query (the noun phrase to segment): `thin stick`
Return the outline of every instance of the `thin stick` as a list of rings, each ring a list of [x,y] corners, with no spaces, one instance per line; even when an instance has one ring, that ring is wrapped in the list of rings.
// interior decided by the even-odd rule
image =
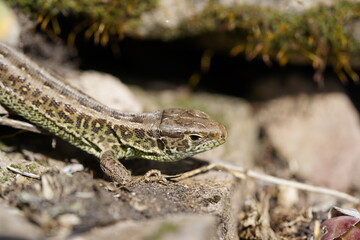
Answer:
[[[249,177],[266,182],[278,185],[287,186],[293,187],[298,189],[316,193],[324,194],[337,197],[348,201],[356,204],[360,204],[360,199],[343,192],[323,187],[316,186],[288,180],[279,178],[272,176],[256,172],[252,170],[247,170],[244,168],[239,166],[235,166],[227,163],[222,162],[220,163],[212,163],[206,166],[198,168],[188,172],[183,173],[180,177],[176,177],[171,179],[177,181],[185,179],[198,174],[204,172],[214,169],[221,169],[227,171],[235,177],[240,179],[244,179],[245,177]]]
[[[360,203],[360,199],[343,192],[323,187],[316,186],[289,180],[279,178],[264,174],[258,173],[254,171],[250,170],[247,171],[247,176],[267,182],[268,182],[279,185],[288,186],[303,190],[310,192],[312,192],[324,194],[341,198],[354,203],[358,204]]]
[[[40,176],[35,174],[24,172],[19,170],[19,169],[11,167],[12,166],[7,166],[7,169],[13,172],[21,175],[27,177],[36,179],[40,179]]]
[[[37,127],[29,123],[21,121],[8,118],[4,117],[0,117],[0,125],[2,125],[24,130],[36,133],[45,134],[47,133]]]

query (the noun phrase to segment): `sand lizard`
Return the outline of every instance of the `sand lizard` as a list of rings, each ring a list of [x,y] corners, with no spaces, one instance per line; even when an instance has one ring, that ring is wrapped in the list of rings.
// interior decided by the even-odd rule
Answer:
[[[35,125],[95,156],[100,159],[100,165],[103,171],[114,180],[121,183],[127,182],[130,178],[130,174],[117,159],[142,158],[159,161],[176,161],[213,148],[224,143],[227,135],[226,128],[201,111],[174,108],[150,113],[125,113],[109,108],[61,81],[40,67],[20,52],[0,42],[0,104],[5,107],[23,117]]]

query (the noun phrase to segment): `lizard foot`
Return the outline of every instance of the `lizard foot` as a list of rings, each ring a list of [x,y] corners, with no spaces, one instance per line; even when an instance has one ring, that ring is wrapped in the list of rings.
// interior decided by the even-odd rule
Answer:
[[[151,182],[166,183],[168,182],[166,178],[166,176],[162,175],[162,174],[159,170],[155,169],[152,169],[145,173],[144,178],[145,182]]]
[[[119,183],[120,184],[124,184],[128,183],[131,179],[131,175],[129,171],[116,159],[113,152],[111,151],[106,151],[101,155],[100,160],[100,166],[103,172],[114,181]]]

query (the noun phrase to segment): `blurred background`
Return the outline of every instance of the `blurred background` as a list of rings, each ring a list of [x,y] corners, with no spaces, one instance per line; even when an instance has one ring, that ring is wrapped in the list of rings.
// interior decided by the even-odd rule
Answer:
[[[42,66],[63,76],[69,83],[78,87],[90,95],[122,111],[138,112],[173,107],[199,108],[226,125],[229,133],[228,143],[200,157],[211,161],[221,160],[261,171],[276,176],[328,187],[360,195],[360,127],[359,122],[360,100],[359,72],[360,66],[360,1],[322,0],[196,0],[62,0],[38,0],[34,1],[4,0],[0,2],[0,40],[20,49]],[[288,201],[287,207],[295,206],[299,209],[325,200],[316,196],[306,195]],[[247,196],[257,196],[261,190],[251,184],[246,191]],[[269,195],[278,200],[278,193],[268,191]],[[125,88],[124,92],[115,91],[116,87]]]

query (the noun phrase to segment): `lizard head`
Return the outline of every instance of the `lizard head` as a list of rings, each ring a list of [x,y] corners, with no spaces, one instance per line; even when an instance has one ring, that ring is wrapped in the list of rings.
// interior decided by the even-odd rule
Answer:
[[[226,129],[223,125],[212,119],[208,115],[201,111],[197,110],[175,109],[167,109],[162,112],[162,117],[159,128],[159,133],[160,135],[157,141],[157,144],[162,153],[156,160],[161,161],[174,161],[182,159],[204,151],[207,151],[224,143],[226,139],[227,135]]]

